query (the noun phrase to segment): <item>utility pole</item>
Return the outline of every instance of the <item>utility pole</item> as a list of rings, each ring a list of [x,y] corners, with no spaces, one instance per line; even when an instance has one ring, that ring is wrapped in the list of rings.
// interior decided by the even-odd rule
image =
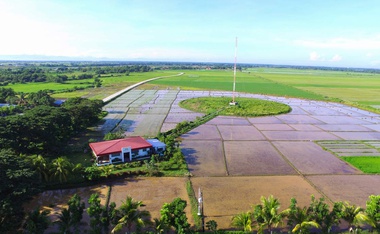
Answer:
[[[206,231],[205,230],[204,225],[204,219],[203,202],[203,196],[200,188],[199,187],[198,194],[198,213],[197,213],[200,218],[201,218],[202,232]]]
[[[235,102],[235,94],[236,78],[236,71],[237,55],[237,47],[238,39],[236,36],[235,41],[235,50],[234,65],[233,80],[234,78],[233,83],[233,91],[232,96],[233,94],[232,101],[231,100],[230,105],[237,105],[237,102]]]

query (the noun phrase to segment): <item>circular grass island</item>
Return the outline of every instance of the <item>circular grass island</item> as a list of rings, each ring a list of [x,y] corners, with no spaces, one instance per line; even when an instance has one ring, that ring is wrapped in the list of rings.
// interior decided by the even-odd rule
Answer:
[[[291,107],[285,104],[280,103],[276,102],[252,98],[236,98],[237,105],[230,105],[231,97],[198,97],[200,98],[195,98],[184,100],[179,103],[179,106],[186,109],[197,112],[200,112],[208,114],[214,113],[218,113],[218,115],[232,116],[253,117],[273,115],[288,113],[291,111]]]

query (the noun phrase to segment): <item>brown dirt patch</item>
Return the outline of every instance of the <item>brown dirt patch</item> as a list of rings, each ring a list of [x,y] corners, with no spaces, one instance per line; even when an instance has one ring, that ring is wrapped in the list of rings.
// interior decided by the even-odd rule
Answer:
[[[305,206],[310,204],[311,195],[315,195],[318,199],[322,195],[316,190],[300,176],[251,176],[249,177],[195,177],[191,178],[194,190],[201,188],[204,200],[204,213],[206,217],[205,222],[214,219],[218,224],[218,228],[225,229],[230,228],[231,219],[233,215],[250,210],[252,205],[259,204],[261,196],[267,196],[272,195],[280,200],[281,205],[281,209],[286,209],[290,204],[291,197],[295,197],[300,206]]]
[[[329,175],[325,176],[306,176],[316,187],[333,201],[335,202],[340,201],[348,201],[353,204],[363,207],[366,205],[366,201],[370,195],[376,195],[380,194],[380,175]]]
[[[186,184],[187,178],[181,177],[152,177],[150,178],[130,178],[113,183],[110,198],[110,202],[115,202],[118,208],[127,197],[127,196],[131,196],[133,199],[141,201],[146,205],[145,207],[151,214],[152,219],[160,217],[160,210],[164,203],[168,203],[179,197],[182,199],[187,201],[186,213],[190,222],[192,222],[190,207],[190,201],[189,201],[186,189]]]
[[[81,198],[82,202],[84,202],[87,209],[88,205],[88,200],[93,193],[98,193],[101,200],[101,204],[104,205],[105,203],[106,197],[108,190],[108,186],[104,185],[98,186],[84,187],[72,189],[51,190],[45,191],[41,193],[28,203],[24,205],[25,211],[30,211],[38,207],[39,207],[43,210],[49,210],[50,212],[49,217],[52,222],[57,220],[58,216],[63,208],[67,208],[67,203],[74,194],[78,194]],[[89,228],[89,217],[85,210],[83,214],[82,225],[83,230]],[[48,233],[57,232],[57,225],[51,225],[46,232]]]

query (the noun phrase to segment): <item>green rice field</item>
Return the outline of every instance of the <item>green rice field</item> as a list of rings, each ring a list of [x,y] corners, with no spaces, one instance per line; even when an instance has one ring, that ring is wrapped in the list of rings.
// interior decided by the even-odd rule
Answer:
[[[240,92],[255,93],[318,100],[333,101],[365,107],[380,108],[380,74],[352,72],[316,70],[304,70],[284,68],[253,68],[237,72],[236,79],[236,91]],[[200,71],[186,71],[183,76],[154,81],[152,84],[166,85],[176,87],[183,89],[224,90],[232,90],[233,74],[232,70],[204,70]]]
[[[360,170],[365,173],[372,174],[379,174],[380,172],[380,157],[374,157],[358,156],[356,157],[341,157],[343,160],[349,163]]]

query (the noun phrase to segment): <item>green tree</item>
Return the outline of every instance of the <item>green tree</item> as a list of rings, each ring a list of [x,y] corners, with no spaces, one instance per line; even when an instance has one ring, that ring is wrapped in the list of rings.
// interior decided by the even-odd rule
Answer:
[[[38,206],[36,209],[27,213],[24,224],[24,232],[29,234],[42,234],[49,226],[50,225],[50,221],[48,215],[50,212],[46,210],[43,211],[42,212]]]
[[[311,203],[308,209],[308,213],[311,215],[312,219],[316,221],[319,225],[320,226],[323,233],[330,233],[333,226],[338,224],[340,220],[341,206],[342,208],[341,203],[334,203],[333,208],[331,211],[329,205],[325,203],[324,199],[322,196],[318,201],[313,195],[311,198]]]
[[[241,229],[243,229],[244,232],[251,232],[252,230],[253,221],[253,217],[251,212],[244,212],[233,216],[231,224],[234,227]]]
[[[358,206],[354,205],[352,205],[348,202],[344,202],[342,208],[341,214],[341,218],[348,222],[348,228],[351,230],[355,230],[362,224],[368,224],[374,227],[376,226],[372,219],[364,212],[364,209]]]
[[[287,214],[288,221],[288,225],[291,229],[293,234],[294,233],[309,233],[309,229],[314,227],[315,228],[320,228],[319,224],[315,221],[313,220],[311,215],[309,214],[307,206],[302,208],[297,205],[297,202],[295,198],[291,198],[291,203],[289,207],[286,211],[283,212]]]
[[[97,88],[102,86],[102,81],[99,77],[95,77],[94,80],[94,87]]]
[[[120,218],[119,218],[117,223],[112,232],[113,233],[120,231],[123,227],[127,227],[127,232],[131,231],[133,225],[135,225],[137,232],[142,227],[149,223],[150,214],[149,212],[144,210],[139,209],[145,205],[140,201],[136,201],[131,197],[128,196],[126,199],[118,209],[119,211]]]
[[[36,155],[32,157],[31,158],[32,163],[39,176],[41,181],[43,181],[47,182],[49,179],[50,173],[49,175],[50,169],[50,165],[44,157],[40,155]]]
[[[89,214],[90,218],[90,233],[94,234],[109,233],[109,228],[110,224],[116,224],[116,218],[118,214],[118,210],[116,209],[116,205],[113,201],[108,208],[104,206],[101,205],[99,195],[95,193],[91,195],[88,201],[89,205],[87,209],[87,213]]]
[[[41,106],[39,105],[52,106],[54,103],[55,99],[53,98],[49,95],[47,90],[41,90],[35,93],[30,93],[28,96],[28,103],[32,105],[33,106]]]
[[[6,233],[13,232],[21,225],[24,215],[22,204],[36,193],[40,184],[38,184],[38,177],[29,161],[26,160],[9,149],[0,149],[0,222],[0,233]]]
[[[85,206],[84,202],[81,202],[81,198],[79,195],[75,194],[70,198],[70,199],[68,202],[68,211],[70,212],[71,218],[71,223],[74,228],[74,232],[77,233],[79,233],[79,226],[81,221],[83,217],[83,213]]]
[[[206,228],[210,231],[214,233],[217,233],[217,226],[218,226],[216,221],[214,220],[208,220],[210,221],[206,222]]]
[[[68,181],[67,180],[67,178],[71,171],[72,171],[73,167],[72,163],[65,157],[58,157],[52,161],[52,175],[55,179],[59,178],[58,179],[60,183]]]
[[[160,210],[161,218],[167,226],[172,227],[176,230],[177,233],[181,231],[179,230],[188,231],[190,227],[190,225],[188,222],[187,217],[185,211],[184,211],[187,205],[187,201],[180,199],[182,198],[176,198],[170,203],[165,203]]]
[[[65,234],[69,234],[73,233],[71,231],[72,223],[71,214],[69,210],[65,208],[64,207],[58,217],[58,220],[54,222],[54,223],[58,225],[58,230],[59,228],[60,233]]]
[[[154,233],[156,234],[160,234],[164,233],[170,229],[170,227],[168,227],[163,219],[154,218]]]
[[[253,207],[253,216],[256,220],[259,226],[259,233],[263,233],[263,228],[266,227],[270,233],[272,233],[272,229],[273,227],[277,227],[277,225],[281,223],[285,215],[284,213],[279,212],[280,204],[279,200],[270,195],[268,198],[266,198],[262,196],[260,200],[261,200],[261,204],[257,205]]]
[[[373,220],[376,225],[376,227],[379,231],[380,229],[380,195],[371,195],[367,201],[366,202],[366,209],[365,211],[368,216]]]

